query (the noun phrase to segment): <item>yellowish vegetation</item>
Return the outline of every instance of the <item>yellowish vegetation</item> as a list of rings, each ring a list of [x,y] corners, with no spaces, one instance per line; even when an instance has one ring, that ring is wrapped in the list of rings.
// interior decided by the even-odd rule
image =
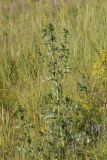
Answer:
[[[52,86],[51,82],[47,81],[48,70],[47,69],[47,60],[43,62],[43,57],[47,57],[47,51],[44,45],[42,30],[50,23],[54,24],[59,41],[62,41],[61,34],[64,27],[69,31],[69,47],[70,53],[69,62],[72,68],[71,73],[66,74],[63,81],[64,89],[64,97],[70,99],[76,103],[73,107],[80,105],[87,115],[83,115],[82,111],[74,114],[74,122],[80,117],[80,123],[84,117],[90,118],[91,111],[95,110],[95,116],[99,118],[95,120],[96,124],[100,122],[100,116],[97,113],[104,117],[103,122],[104,129],[106,130],[107,120],[106,109],[102,110],[102,107],[107,105],[107,30],[107,0],[71,0],[73,1],[58,0],[54,7],[51,0],[0,0],[0,160],[61,160],[61,159],[55,159],[55,155],[49,154],[50,157],[47,156],[48,152],[47,146],[42,146],[46,139],[43,136],[50,130],[42,119],[41,105],[45,108],[47,104],[51,101],[48,95],[51,91]],[[89,146],[85,144],[77,150],[78,154],[75,154],[75,146],[73,143],[67,152],[65,160],[107,160],[107,144],[105,143],[105,139],[101,139],[93,146]],[[90,91],[79,91],[77,84],[79,82],[82,84],[83,88],[86,82],[86,87],[89,87]],[[41,145],[45,150],[42,156],[39,152],[37,156],[37,149],[41,152],[43,151],[37,146]],[[43,56],[41,59],[39,54],[38,47]],[[84,80],[84,75],[88,79]],[[85,125],[81,125],[84,130]],[[75,126],[73,131],[76,133]],[[73,130],[68,127],[71,132]],[[103,130],[101,129],[101,135]],[[55,152],[59,153],[59,150]],[[94,131],[96,126],[94,126]],[[54,143],[53,149],[55,147]],[[39,140],[37,145],[38,138]]]

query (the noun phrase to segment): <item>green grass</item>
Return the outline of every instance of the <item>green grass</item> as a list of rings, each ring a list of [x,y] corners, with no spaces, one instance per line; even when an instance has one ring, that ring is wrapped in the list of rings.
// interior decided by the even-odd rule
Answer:
[[[39,155],[37,158],[37,152],[36,150],[40,143],[42,144],[45,140],[41,137],[40,132],[45,132],[45,127],[41,117],[41,102],[45,109],[47,102],[51,103],[48,95],[51,91],[52,83],[45,80],[48,75],[47,60],[43,63],[39,51],[46,57],[47,51],[42,38],[42,29],[46,27],[50,23],[54,24],[58,38],[61,38],[63,28],[69,29],[69,44],[70,56],[69,61],[73,70],[70,74],[66,75],[63,81],[64,91],[64,96],[72,99],[76,101],[79,94],[82,95],[77,88],[77,83],[79,82],[83,84],[85,83],[81,77],[82,74],[89,78],[89,83],[98,89],[91,100],[95,105],[97,100],[102,111],[103,106],[100,102],[100,97],[106,104],[107,98],[106,91],[107,87],[102,85],[103,81],[107,82],[107,78],[103,78],[94,81],[91,74],[93,64],[98,60],[99,56],[100,50],[107,50],[107,0],[72,0],[72,2],[66,2],[63,0],[59,0],[56,6],[52,5],[51,1],[47,0],[43,1],[29,0],[1,0],[0,3],[0,65],[0,160],[7,160],[45,160],[47,156]],[[85,160],[107,160],[107,144],[101,140],[95,145],[81,148]],[[67,151],[69,152],[66,157],[66,160],[82,160],[82,156],[78,156],[72,151]],[[30,136],[32,143],[26,143]],[[105,114],[103,123],[106,124]],[[104,109],[103,113],[107,113],[107,109]],[[46,154],[48,153],[48,149],[46,147]],[[51,157],[50,159],[55,160]],[[21,145],[22,151],[20,148]]]

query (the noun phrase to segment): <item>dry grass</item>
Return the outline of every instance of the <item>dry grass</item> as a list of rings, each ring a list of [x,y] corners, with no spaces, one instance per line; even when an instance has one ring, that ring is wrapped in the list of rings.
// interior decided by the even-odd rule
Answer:
[[[79,72],[83,73],[87,76],[90,76],[92,67],[91,67],[96,60],[98,56],[99,51],[103,49],[106,50],[107,48],[107,0],[79,0],[67,1],[59,0],[57,4],[53,7],[52,3],[48,0],[43,1],[41,0],[37,1],[31,0],[1,0],[0,3],[0,48],[1,53],[0,54],[0,160],[23,160],[27,159],[30,160],[29,153],[24,152],[21,154],[17,148],[19,142],[18,138],[23,134],[23,130],[24,125],[20,115],[23,111],[20,111],[20,105],[25,112],[25,122],[29,121],[38,125],[37,129],[33,131],[31,129],[32,139],[35,140],[35,134],[39,137],[38,133],[40,129],[38,124],[40,123],[40,100],[46,93],[50,92],[51,84],[45,81],[44,80],[47,74],[46,64],[42,64],[40,57],[38,54],[37,47],[38,46],[43,54],[46,55],[46,51],[43,44],[42,37],[42,30],[48,23],[52,22],[56,28],[59,38],[61,34],[61,30],[65,27],[70,31],[70,62],[73,69],[72,74],[65,77],[64,84],[65,88],[64,89],[65,95],[71,97],[76,94],[77,81],[81,79]],[[101,156],[101,160],[107,160],[104,156],[99,155],[106,153],[106,146],[101,143],[102,147],[95,148],[95,160],[99,160]],[[88,160],[90,159],[87,156],[86,158]],[[98,152],[100,148],[101,153]]]

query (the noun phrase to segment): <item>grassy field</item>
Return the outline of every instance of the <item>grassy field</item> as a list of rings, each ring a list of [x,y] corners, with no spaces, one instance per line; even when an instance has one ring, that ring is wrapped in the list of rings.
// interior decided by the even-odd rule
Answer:
[[[107,0],[75,0],[69,1],[60,0],[55,4],[50,0],[1,0],[0,3],[0,82],[0,160],[83,160],[107,160]],[[61,54],[62,58],[60,62],[57,61]],[[72,69],[68,72],[64,69],[68,69]],[[50,79],[50,75],[55,77]],[[67,37],[67,42],[65,41]]]

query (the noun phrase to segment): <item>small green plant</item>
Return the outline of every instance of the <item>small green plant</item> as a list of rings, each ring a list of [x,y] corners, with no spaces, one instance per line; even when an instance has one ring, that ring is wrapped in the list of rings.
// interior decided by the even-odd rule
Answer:
[[[50,97],[52,100],[48,105],[47,107],[45,105],[45,112],[41,111],[43,114],[43,119],[45,119],[45,122],[48,127],[46,134],[42,137],[45,138],[45,146],[47,143],[47,147],[43,147],[49,149],[48,153],[49,155],[46,155],[49,157],[50,154],[51,157],[49,158],[53,158],[64,159],[66,156],[67,136],[67,125],[68,126],[70,122],[68,122],[69,120],[69,115],[67,115],[70,109],[71,108],[67,107],[66,100],[63,93],[63,82],[65,75],[71,71],[71,67],[68,65],[69,59],[69,53],[70,55],[69,46],[69,34],[68,30],[64,29],[63,30],[62,42],[58,42],[58,38],[55,31],[56,31],[53,25],[50,23],[47,27],[47,28],[43,30],[43,39],[45,39],[46,48],[48,57],[48,64],[47,64],[49,76],[48,76],[47,80],[51,81],[53,85],[52,90],[52,96]],[[46,114],[46,107],[47,109],[48,107],[48,111]]]
[[[18,134],[17,132],[16,145],[13,147],[16,148],[19,158],[20,160],[21,158],[22,157],[26,157],[28,159],[35,159],[36,155],[36,136],[35,132],[38,127],[36,123],[31,121],[31,119],[27,117],[26,118],[26,113],[27,113],[25,108],[20,105],[18,105],[17,109],[14,114],[16,114],[14,115],[18,118],[18,122],[19,120],[20,122],[17,127],[17,130]]]

